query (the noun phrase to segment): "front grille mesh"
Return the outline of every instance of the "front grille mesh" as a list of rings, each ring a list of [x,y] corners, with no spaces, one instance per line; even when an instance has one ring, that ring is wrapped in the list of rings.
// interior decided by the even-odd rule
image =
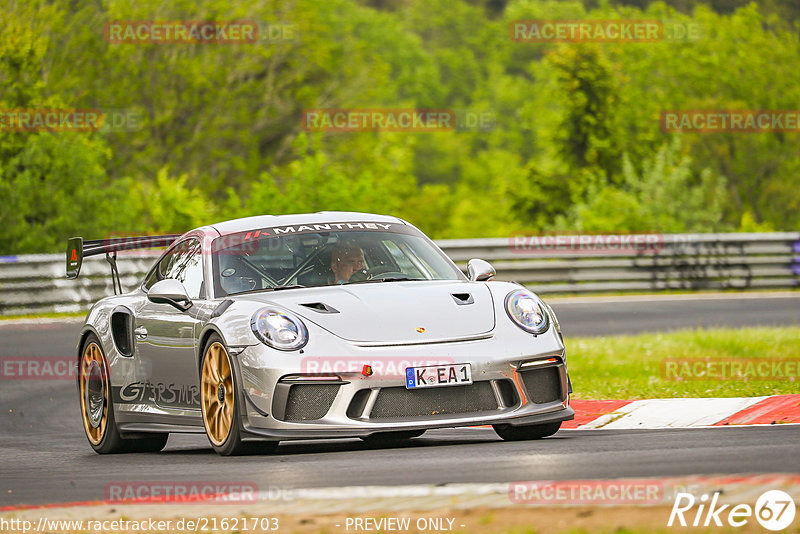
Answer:
[[[290,387],[288,395],[284,418],[287,421],[301,421],[318,420],[325,416],[330,408],[335,398],[340,386],[337,384],[295,384]]]
[[[432,416],[451,414],[466,414],[496,410],[500,408],[489,381],[479,381],[471,385],[429,388],[409,390],[404,387],[394,387],[382,388],[370,413],[370,419],[398,418],[409,417]]]
[[[545,368],[528,370],[520,372],[521,378],[527,392],[528,397],[534,404],[542,404],[561,400],[561,385],[559,367],[547,367]]]

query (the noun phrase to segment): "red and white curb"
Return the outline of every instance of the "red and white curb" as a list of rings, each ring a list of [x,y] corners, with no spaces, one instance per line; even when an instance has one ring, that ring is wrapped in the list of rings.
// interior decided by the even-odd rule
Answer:
[[[800,423],[800,394],[770,396],[727,398],[695,398],[628,400],[573,400],[569,403],[576,413],[574,420],[563,423],[562,429],[648,429],[672,428],[711,427],[734,425],[760,425]]]

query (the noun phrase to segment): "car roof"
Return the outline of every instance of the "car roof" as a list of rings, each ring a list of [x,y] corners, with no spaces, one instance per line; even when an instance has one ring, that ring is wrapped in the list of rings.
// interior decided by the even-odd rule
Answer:
[[[282,215],[261,215],[225,221],[209,225],[222,235],[249,230],[291,225],[351,222],[386,222],[408,224],[398,217],[357,212],[331,211],[324,211],[315,213]]]

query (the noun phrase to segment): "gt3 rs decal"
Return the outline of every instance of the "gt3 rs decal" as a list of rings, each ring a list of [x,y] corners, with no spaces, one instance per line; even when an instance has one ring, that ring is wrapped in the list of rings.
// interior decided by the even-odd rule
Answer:
[[[114,403],[128,404],[154,403],[163,407],[200,409],[199,386],[178,386],[173,384],[142,382],[135,382],[122,387],[112,387]]]

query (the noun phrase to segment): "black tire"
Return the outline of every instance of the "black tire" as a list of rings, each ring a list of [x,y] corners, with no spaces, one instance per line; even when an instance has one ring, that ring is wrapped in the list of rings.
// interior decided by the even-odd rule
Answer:
[[[241,451],[237,454],[242,455],[254,455],[269,454],[275,452],[279,444],[279,441],[267,441],[260,440],[256,441],[250,441],[244,442]]]
[[[125,452],[135,453],[160,452],[166,445],[169,437],[169,433],[154,433],[146,437],[133,439],[123,438],[123,445],[125,448]]]
[[[527,425],[517,426],[506,424],[501,424],[493,425],[494,430],[503,440],[510,441],[532,440],[544,438],[555,434],[561,426],[561,422],[533,425]]]
[[[235,375],[235,368],[232,360],[220,336],[214,332],[208,339],[203,349],[203,358],[201,362],[200,375],[201,405],[204,427],[210,443],[215,452],[223,456],[232,456],[273,452],[278,445],[278,441],[244,441],[241,426],[241,402]],[[227,363],[223,365],[230,372],[228,381],[224,375],[222,380],[217,386],[215,391],[211,381],[215,377],[207,372],[206,362],[213,348],[214,352],[213,358],[225,358]],[[213,433],[209,426],[209,422],[214,416],[209,414],[214,405],[214,397],[217,397],[219,410],[231,410],[232,418],[227,424],[227,433],[217,428]],[[229,408],[224,403],[233,403]],[[214,362],[208,361],[210,367]]]
[[[91,447],[99,454],[109,454],[133,452],[157,452],[163,449],[167,442],[169,434],[165,433],[152,434],[146,437],[124,438],[120,433],[115,420],[114,408],[110,393],[110,370],[100,341],[94,333],[90,333],[86,338],[81,348],[78,375],[79,405],[85,433]],[[90,414],[92,411],[89,397],[96,401],[102,398],[101,415],[99,425]],[[90,388],[94,393],[86,395]]]
[[[406,431],[398,431],[380,432],[365,436],[360,438],[368,444],[378,446],[388,446],[401,444],[406,442],[411,439],[421,436],[426,430],[408,430]]]

